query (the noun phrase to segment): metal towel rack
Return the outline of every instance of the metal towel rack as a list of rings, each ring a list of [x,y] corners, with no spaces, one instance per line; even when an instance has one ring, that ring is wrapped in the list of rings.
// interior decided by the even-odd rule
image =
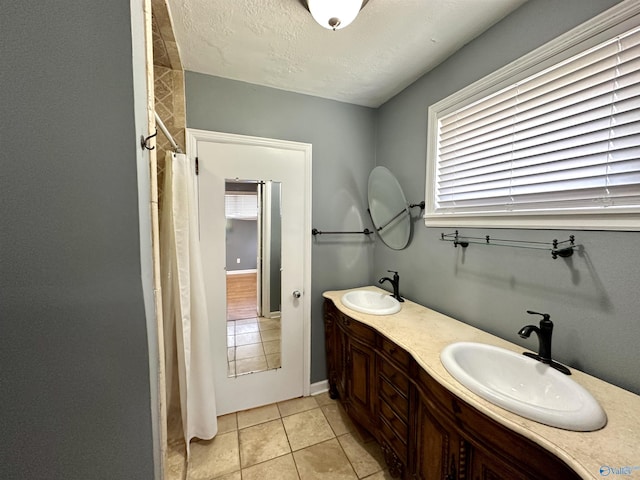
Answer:
[[[360,234],[369,235],[373,233],[375,233],[367,228],[361,231],[322,231],[315,228],[313,228],[312,231],[312,235],[316,236],[317,235],[329,234],[331,235],[338,234],[342,235],[343,234]]]
[[[560,257],[566,258],[572,256],[575,248],[579,246],[575,244],[575,235],[570,235],[568,240],[559,241],[555,239],[551,242],[544,242],[524,240],[506,239],[491,238],[489,234],[483,237],[473,237],[460,235],[458,229],[453,233],[446,234],[441,233],[441,240],[452,242],[456,248],[459,245],[465,249],[470,244],[502,246],[550,251],[553,259]]]

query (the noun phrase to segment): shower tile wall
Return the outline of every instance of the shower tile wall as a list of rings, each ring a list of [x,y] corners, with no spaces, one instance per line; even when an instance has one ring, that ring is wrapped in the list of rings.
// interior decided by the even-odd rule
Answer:
[[[186,120],[185,107],[184,74],[174,36],[170,19],[163,0],[152,0],[152,25],[153,41],[155,109],[165,125],[181,149],[185,152],[185,132]],[[171,145],[161,132],[158,133],[156,146],[157,150],[159,205],[161,210],[164,180],[165,152],[171,150]]]

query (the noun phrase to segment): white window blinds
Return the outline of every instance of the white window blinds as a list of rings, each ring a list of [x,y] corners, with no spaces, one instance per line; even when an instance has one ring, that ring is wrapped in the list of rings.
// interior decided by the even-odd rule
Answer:
[[[639,210],[640,204],[640,26],[493,94],[438,118],[433,214],[492,214],[578,212],[584,213]]]
[[[256,220],[258,215],[258,207],[257,194],[253,193],[241,194],[231,194],[227,193],[225,196],[225,216],[227,219]]]

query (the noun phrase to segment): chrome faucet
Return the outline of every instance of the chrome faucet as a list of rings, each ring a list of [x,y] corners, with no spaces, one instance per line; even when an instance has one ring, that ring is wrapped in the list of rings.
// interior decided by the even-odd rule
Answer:
[[[540,315],[544,318],[540,321],[540,326],[530,325],[524,326],[518,331],[518,335],[522,338],[529,338],[533,331],[537,334],[539,342],[539,351],[537,355],[529,352],[523,352],[524,355],[535,359],[549,365],[563,373],[569,375],[571,374],[570,370],[566,367],[552,360],[551,353],[551,344],[553,328],[553,323],[550,319],[550,315],[546,313],[540,313],[528,310],[527,311],[528,314]]]
[[[399,291],[399,276],[397,271],[388,270],[389,273],[393,273],[393,279],[388,277],[384,277],[378,280],[379,284],[383,284],[385,281],[389,281],[393,288],[393,297],[400,302],[404,302],[404,299],[400,296]]]

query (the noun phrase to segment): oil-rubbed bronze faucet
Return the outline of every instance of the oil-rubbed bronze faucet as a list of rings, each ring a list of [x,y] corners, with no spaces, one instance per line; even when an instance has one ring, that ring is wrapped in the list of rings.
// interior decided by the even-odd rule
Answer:
[[[533,331],[537,334],[539,341],[539,351],[537,355],[529,352],[523,352],[523,354],[549,365],[563,373],[569,375],[571,374],[570,370],[566,367],[552,360],[551,353],[551,344],[553,328],[553,323],[550,319],[550,315],[546,313],[540,313],[528,310],[527,311],[528,314],[540,315],[543,317],[539,327],[532,325],[528,325],[520,329],[518,333],[521,338],[528,338]]]
[[[404,299],[400,296],[399,291],[399,276],[397,271],[388,270],[389,273],[393,273],[393,279],[388,277],[384,277],[379,280],[379,284],[383,284],[385,281],[389,281],[392,285],[393,289],[393,297],[400,302],[404,302]]]

